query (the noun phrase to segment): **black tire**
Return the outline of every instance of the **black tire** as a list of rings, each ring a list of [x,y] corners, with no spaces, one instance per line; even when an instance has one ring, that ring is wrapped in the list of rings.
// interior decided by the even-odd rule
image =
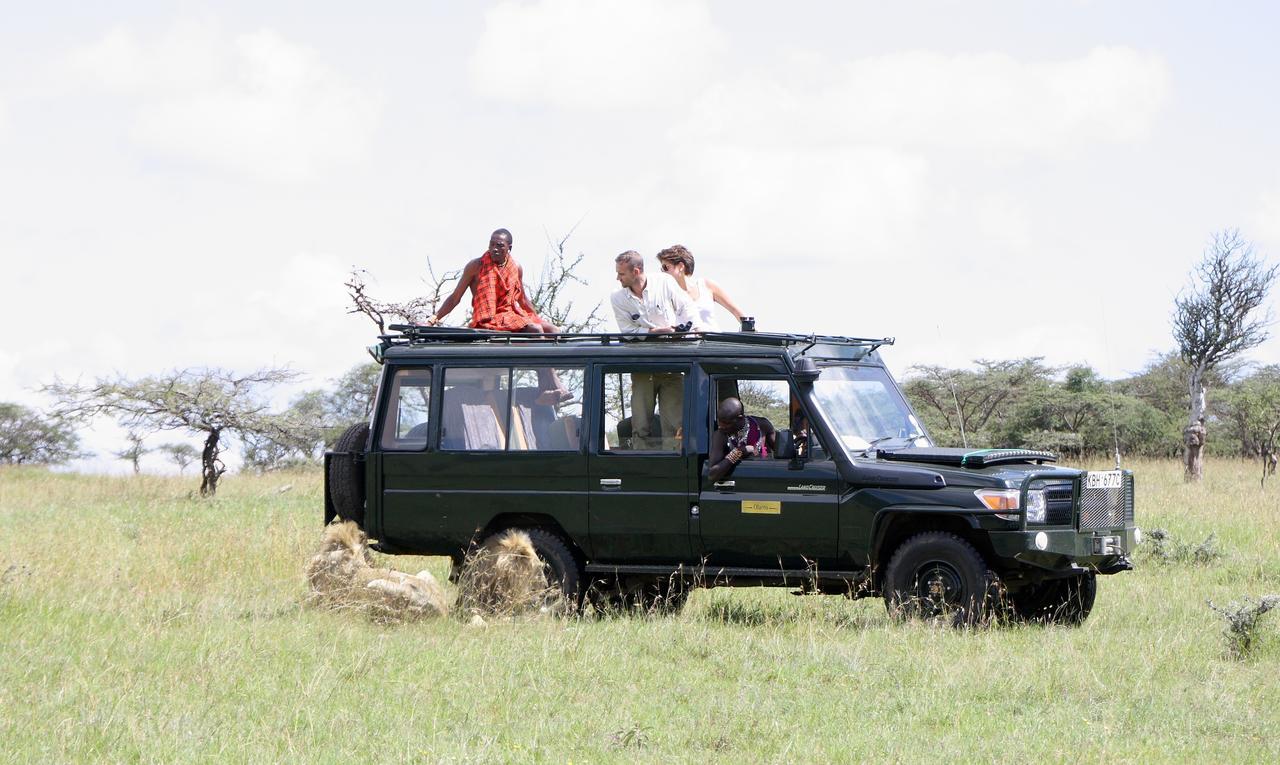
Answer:
[[[521,529],[527,533],[536,553],[543,564],[548,583],[559,588],[564,604],[571,613],[576,613],[581,606],[584,571],[582,565],[564,540],[553,532],[539,528]]]
[[[1091,572],[1082,575],[1059,579],[1049,580],[1025,587],[1008,595],[1013,618],[1025,622],[1079,626],[1087,619],[1095,602],[1097,590],[1097,578],[1095,573]]]
[[[968,542],[951,533],[933,531],[918,534],[905,541],[894,553],[885,574],[883,588],[886,606],[891,616],[898,619],[945,619],[957,627],[985,623],[992,614],[999,590],[999,579],[990,569],[980,553]]]
[[[365,479],[362,462],[356,462],[355,453],[365,453],[370,430],[367,422],[350,426],[338,439],[333,450],[338,453],[330,459],[327,478],[330,498],[337,514],[341,519],[353,521],[363,528],[365,517]]]

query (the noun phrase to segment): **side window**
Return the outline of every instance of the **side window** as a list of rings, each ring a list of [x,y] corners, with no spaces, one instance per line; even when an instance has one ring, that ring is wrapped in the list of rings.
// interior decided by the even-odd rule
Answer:
[[[601,451],[682,453],[684,432],[683,414],[686,374],[680,371],[626,370],[609,370],[603,377],[604,434]]]
[[[444,370],[441,409],[441,450],[500,451],[505,449],[510,396],[509,383],[510,370],[506,368],[478,368],[452,367]]]
[[[381,436],[381,447],[386,450],[418,451],[424,449],[426,444],[431,391],[432,373],[430,369],[409,369],[396,372],[391,384],[387,412]]]
[[[720,403],[730,397],[738,398],[743,404],[744,413],[749,417],[768,421],[776,431],[790,430],[797,456],[806,456],[812,459],[825,459],[816,435],[810,427],[805,410],[796,393],[786,379],[750,379],[720,378],[714,382],[716,394],[709,417],[712,434],[717,427],[716,411]]]
[[[582,396],[584,388],[584,368],[518,367],[512,373],[511,419],[509,449],[513,451],[577,451],[580,447],[580,432],[582,420]]]

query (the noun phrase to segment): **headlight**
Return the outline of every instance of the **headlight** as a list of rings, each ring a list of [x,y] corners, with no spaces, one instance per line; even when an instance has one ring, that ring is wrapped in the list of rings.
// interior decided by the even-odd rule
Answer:
[[[1015,511],[1011,512],[997,512],[996,516],[1005,520],[1014,521],[1019,520],[1020,498],[1020,490],[1012,489],[999,490],[993,489],[979,489],[974,492],[979,501],[988,509],[1000,511]]]
[[[1027,494],[1026,519],[1028,523],[1044,523],[1046,518],[1046,505],[1045,494],[1043,490],[1030,490]]]

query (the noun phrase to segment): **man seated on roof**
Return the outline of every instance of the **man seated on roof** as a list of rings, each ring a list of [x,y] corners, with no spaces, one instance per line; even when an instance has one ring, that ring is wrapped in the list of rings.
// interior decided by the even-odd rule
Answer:
[[[721,401],[717,410],[717,429],[712,433],[709,457],[709,479],[714,482],[721,481],[730,475],[739,462],[745,459],[766,458],[776,450],[777,431],[767,418],[747,416],[739,398],[729,397]]]
[[[469,288],[472,292],[472,328],[510,332],[558,333],[560,329],[541,318],[525,294],[522,268],[511,256],[512,236],[508,230],[500,228],[491,235],[487,251],[466,265],[455,289],[435,314],[426,320],[428,326],[438,325],[459,303],[463,293]]]

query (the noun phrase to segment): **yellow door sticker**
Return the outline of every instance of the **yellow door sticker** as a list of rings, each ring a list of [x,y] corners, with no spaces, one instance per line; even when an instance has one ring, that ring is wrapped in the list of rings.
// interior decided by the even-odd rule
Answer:
[[[776,515],[781,513],[781,502],[777,501],[741,501],[741,512],[753,514],[772,514]]]

